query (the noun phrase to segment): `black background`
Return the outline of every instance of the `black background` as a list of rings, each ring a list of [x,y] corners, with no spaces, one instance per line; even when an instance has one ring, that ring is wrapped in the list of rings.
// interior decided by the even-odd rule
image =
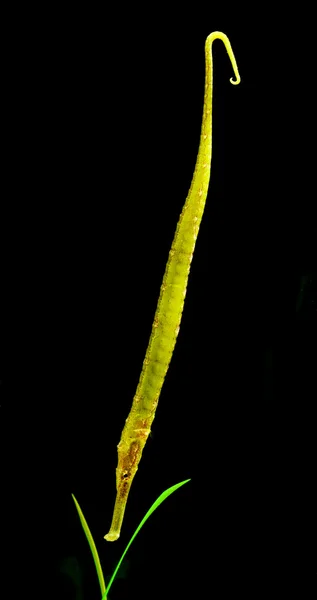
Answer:
[[[280,64],[268,54],[268,33],[260,14],[229,18],[198,2],[193,11],[126,9],[91,12],[20,14],[8,19],[8,43],[5,53],[7,146],[4,169],[8,178],[3,221],[6,310],[4,314],[4,374],[1,387],[2,521],[8,567],[2,569],[14,591],[78,600],[66,567],[80,572],[84,600],[101,598],[93,563],[70,493],[75,493],[93,534],[106,576],[111,574],[128,540],[154,500],[164,489],[187,478],[192,480],[160,506],[135,540],[109,598],[229,598],[235,591],[257,599],[269,588],[270,576],[279,568],[280,520],[279,488],[285,455],[276,459],[285,424],[282,405],[288,396],[290,325],[294,312],[294,259],[285,247],[285,232],[290,230],[289,218],[280,204],[279,166],[276,162],[277,87],[274,78]],[[209,193],[193,260],[180,333],[146,448],[132,487],[120,539],[111,545],[103,539],[109,528],[115,496],[116,447],[133,398],[145,352],[167,257],[180,211],[188,191],[198,149],[204,85],[204,45],[207,35],[216,29],[228,34],[242,78],[240,86],[230,86],[232,68],[222,42],[214,43],[213,158]],[[311,347],[316,328],[316,274],[311,243],[315,229],[309,218],[303,234],[300,209],[298,230],[306,246],[297,239],[296,280],[296,340],[292,360],[299,369],[291,386],[293,401],[298,391],[311,407],[310,383],[314,361]]]

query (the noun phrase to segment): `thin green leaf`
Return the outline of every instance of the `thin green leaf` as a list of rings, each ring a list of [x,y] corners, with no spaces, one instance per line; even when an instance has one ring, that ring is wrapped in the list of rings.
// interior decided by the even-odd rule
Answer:
[[[73,499],[83,528],[93,557],[98,577],[100,587],[103,600],[107,600],[107,593],[105,584],[102,570],[99,557],[93,538],[87,523],[85,519],[79,504],[74,495],[72,494]]]
[[[111,587],[113,581],[124,557],[133,541],[136,536],[144,524],[150,516],[167,497],[179,488],[186,483],[190,481],[190,479],[187,479],[169,488],[162,493],[154,503],[144,517],[137,528],[125,549],[110,580],[108,584],[108,594]],[[106,595],[102,596],[102,600],[106,600]]]

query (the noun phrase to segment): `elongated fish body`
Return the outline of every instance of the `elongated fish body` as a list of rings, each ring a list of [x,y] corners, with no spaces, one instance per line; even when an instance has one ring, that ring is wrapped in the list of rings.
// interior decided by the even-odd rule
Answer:
[[[206,39],[205,50],[206,72],[203,114],[199,149],[194,173],[189,192],[180,216],[169,255],[161,287],[150,338],[139,381],[130,412],[124,426],[118,448],[118,463],[116,471],[116,482],[117,494],[110,531],[104,538],[109,541],[114,541],[119,537],[126,504],[131,484],[138,467],[144,446],[150,432],[163,383],[171,360],[180,326],[185,299],[191,262],[204,209],[209,185],[212,148],[212,107],[213,73],[211,46],[215,39],[221,39],[224,43],[231,61],[236,80],[229,79],[234,84],[241,82],[234,55],[229,41],[226,35],[220,32],[214,32]]]

